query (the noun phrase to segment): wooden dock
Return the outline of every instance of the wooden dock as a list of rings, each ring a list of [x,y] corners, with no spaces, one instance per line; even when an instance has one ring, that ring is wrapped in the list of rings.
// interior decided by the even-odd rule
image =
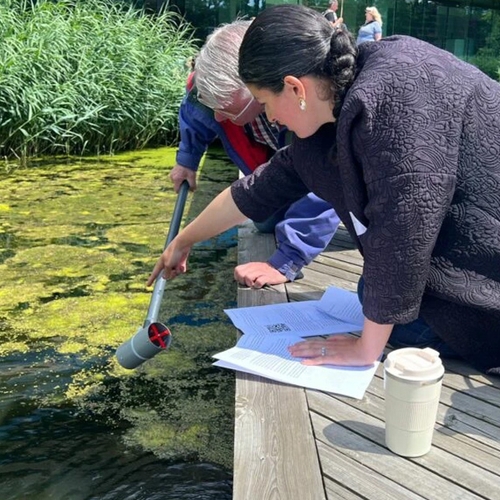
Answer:
[[[500,499],[500,377],[484,376],[464,363],[447,361],[432,450],[423,457],[410,459],[397,456],[386,448],[384,442],[384,402],[382,364],[362,401],[274,382],[260,377],[238,372],[236,386],[235,444],[233,500],[303,500],[344,499],[388,500],[425,499],[433,500]],[[304,278],[294,283],[257,290],[240,287],[238,291],[238,306],[245,306],[315,299],[319,299],[326,287],[333,285],[354,291],[362,269],[362,259],[345,230],[340,229],[327,249],[304,270]],[[257,233],[250,222],[239,230],[239,263],[266,259],[274,250],[274,238]]]

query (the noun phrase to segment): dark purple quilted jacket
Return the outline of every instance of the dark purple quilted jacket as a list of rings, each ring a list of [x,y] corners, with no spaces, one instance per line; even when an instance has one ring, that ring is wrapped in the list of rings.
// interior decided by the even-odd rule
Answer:
[[[255,220],[263,219],[288,198],[295,198],[309,190],[331,203],[357,243],[364,257],[364,314],[374,322],[402,324],[421,317],[457,352],[481,370],[500,373],[500,85],[472,66],[429,44],[409,37],[390,37],[379,42],[360,46],[357,77],[346,97],[337,126],[326,124],[312,137],[296,141],[253,176],[233,184],[233,197],[242,211]],[[337,162],[329,161],[329,152],[337,133]]]

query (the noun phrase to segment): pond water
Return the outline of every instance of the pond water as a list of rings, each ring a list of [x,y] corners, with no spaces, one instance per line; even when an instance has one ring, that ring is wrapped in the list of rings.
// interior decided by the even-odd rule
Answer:
[[[114,156],[33,163],[28,169],[6,165],[0,176],[0,453],[1,500],[231,499],[232,495],[232,471],[234,400],[234,374],[212,366],[212,355],[234,344],[235,332],[222,309],[235,306],[236,288],[231,275],[236,261],[236,234],[233,230],[193,248],[187,274],[167,283],[159,319],[172,330],[172,347],[134,370],[125,370],[116,363],[115,350],[142,326],[152,293],[144,284],[164,244],[176,196],[167,177],[174,162],[174,149],[164,148]],[[189,195],[183,218],[189,221],[237,175],[221,151],[213,150],[203,165],[197,193]]]

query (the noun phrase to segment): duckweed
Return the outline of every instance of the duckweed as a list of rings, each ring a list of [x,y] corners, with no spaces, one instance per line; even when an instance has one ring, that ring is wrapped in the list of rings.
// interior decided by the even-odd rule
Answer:
[[[235,234],[231,233],[192,250],[189,273],[167,284],[160,319],[172,329],[173,347],[132,371],[122,369],[114,358],[115,349],[134,334],[144,321],[151,296],[144,283],[163,248],[176,196],[167,178],[176,152],[169,147],[107,157],[52,161],[34,161],[29,168],[8,168],[0,176],[0,188],[4,198],[0,208],[0,359],[38,360],[29,370],[42,374],[45,381],[30,393],[31,401],[42,407],[71,407],[80,415],[123,430],[123,439],[128,445],[150,451],[160,457],[175,460],[209,460],[231,468],[234,391],[233,374],[213,367],[211,355],[234,344],[234,332],[223,312],[223,308],[233,306],[237,287],[229,287],[236,258]],[[188,222],[235,177],[235,170],[220,152],[216,151],[207,158],[200,176],[198,192],[189,196],[184,214]]]

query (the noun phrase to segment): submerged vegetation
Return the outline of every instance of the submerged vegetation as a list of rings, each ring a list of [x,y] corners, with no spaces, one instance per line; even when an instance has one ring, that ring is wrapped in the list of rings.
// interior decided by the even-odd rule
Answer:
[[[158,15],[150,16],[126,3],[108,0],[1,0],[0,5],[0,111],[0,154],[5,157],[16,156],[20,158],[41,154],[95,154],[143,148],[147,145],[167,144],[176,137],[178,108],[183,95],[187,74],[186,61],[196,50],[189,25],[174,13],[166,11]]]
[[[159,319],[171,329],[174,340],[170,349],[132,371],[121,368],[114,357],[115,350],[142,326],[152,293],[144,284],[164,244],[176,195],[168,184],[169,166],[175,164],[173,148],[144,150],[144,146],[170,143],[176,137],[178,108],[183,95],[188,72],[186,61],[196,50],[189,26],[172,11],[150,17],[126,3],[112,0],[0,0],[0,151],[6,166],[0,173],[0,274],[0,430],[0,437],[9,439],[10,422],[32,418],[35,412],[59,412],[71,419],[83,418],[112,428],[124,444],[166,459],[208,461],[232,469],[234,374],[212,367],[212,355],[234,344],[234,330],[222,310],[233,305],[235,290],[230,287],[235,256],[234,232],[200,245],[191,253],[189,274],[168,283]],[[200,175],[198,191],[189,197],[183,219],[190,220],[234,178],[234,167],[220,154],[205,162],[210,176]],[[121,149],[141,152],[117,154]],[[55,155],[49,163],[41,156]]]
[[[176,195],[167,183],[169,169],[163,165],[174,164],[174,149],[163,148],[107,157],[91,158],[47,164],[39,160],[26,169],[14,169],[0,177],[1,202],[0,211],[0,367],[0,423],[29,413],[32,408],[78,408],[77,415],[112,426],[128,445],[152,452],[159,457],[180,460],[207,460],[231,469],[234,390],[233,374],[213,367],[212,355],[234,344],[234,330],[222,310],[234,305],[235,288],[226,285],[231,282],[235,258],[235,237],[231,234],[199,245],[192,250],[189,273],[167,284],[159,318],[172,330],[173,340],[171,348],[134,370],[121,369],[114,356],[116,348],[134,334],[144,321],[151,296],[145,282],[163,246]],[[233,178],[234,168],[220,155],[215,154],[205,162],[197,193],[189,196],[184,215],[185,220],[191,219]]]

